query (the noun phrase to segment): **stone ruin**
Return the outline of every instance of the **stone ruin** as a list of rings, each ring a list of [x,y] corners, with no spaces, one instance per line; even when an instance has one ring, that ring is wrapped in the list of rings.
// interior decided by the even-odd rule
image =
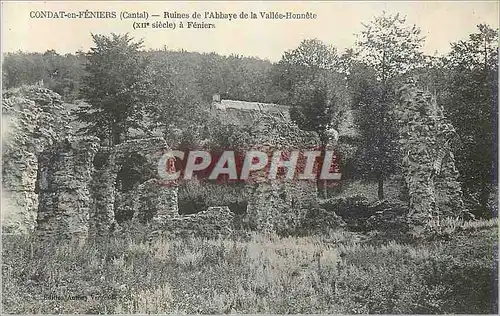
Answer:
[[[247,218],[252,228],[262,231],[274,231],[287,228],[291,225],[297,224],[305,214],[305,209],[315,205],[317,197],[317,189],[316,180],[288,180],[280,179],[270,180],[266,178],[266,170],[257,172],[253,182],[248,184],[247,189],[251,191],[247,209]],[[311,150],[316,149],[321,145],[317,134],[300,130],[298,126],[287,120],[269,115],[263,114],[254,118],[251,133],[254,137],[248,146],[247,150],[257,150],[265,152],[271,152],[277,150],[287,151],[294,150]]]
[[[80,238],[106,235],[116,227],[115,213],[133,213],[139,218],[177,214],[177,190],[159,186],[151,170],[156,171],[158,160],[163,150],[168,148],[163,140],[154,138],[131,141],[112,148],[99,147],[97,138],[72,136],[69,111],[58,94],[41,86],[26,86],[6,91],[2,96],[2,141],[3,145],[2,160],[2,223],[3,233],[35,233],[40,238],[58,237],[65,238],[70,236]],[[145,174],[147,179],[136,178],[127,180],[128,168],[134,168],[135,161],[130,156],[136,156],[150,172]]]
[[[151,219],[155,217],[174,216],[178,215],[177,188],[163,185],[157,175],[158,162],[165,151],[170,150],[163,138],[147,138],[127,141],[112,148],[104,148],[97,153],[93,166],[95,171],[92,181],[92,187],[93,203],[90,221],[91,225],[91,235],[101,236],[108,234],[113,227],[117,224],[115,220],[117,213],[125,214],[123,220],[138,219],[142,221]],[[133,169],[138,166],[140,170]]]
[[[54,239],[81,239],[103,237],[116,233],[120,226],[117,215],[121,213],[123,221],[133,219],[154,224],[151,229],[164,231],[168,233],[210,236],[231,233],[234,214],[226,207],[211,207],[205,211],[190,215],[179,215],[176,186],[163,186],[157,175],[158,160],[169,147],[162,138],[152,138],[131,140],[112,147],[99,147],[99,139],[92,137],[79,137],[69,136],[47,146],[31,160],[33,167],[31,172],[21,175],[29,185],[21,188],[37,199],[35,236],[40,240]],[[316,199],[316,182],[284,182],[280,180],[265,180],[247,185],[247,189],[251,192],[247,210],[247,219],[256,230],[274,230],[278,229]],[[251,148],[261,150],[265,148],[270,150],[302,148],[305,144],[317,145],[318,141],[314,134],[304,132],[292,124],[279,122],[274,118],[260,118],[255,125],[255,138]],[[16,168],[15,164],[9,160],[3,167]]]
[[[400,102],[396,112],[400,124],[401,148],[403,155],[403,173],[408,190],[410,211],[409,216],[410,221],[417,225],[437,216],[467,217],[468,213],[464,206],[462,192],[452,150],[452,145],[456,135],[455,130],[443,114],[443,110],[437,103],[435,98],[428,92],[417,87],[414,79],[410,79],[400,90]]]
[[[38,197],[35,191],[37,172],[37,158],[35,154],[27,153],[20,153],[16,154],[11,154],[9,160],[4,159],[2,168],[3,172],[2,205],[2,226],[4,232],[15,232],[28,233],[35,228],[36,217],[38,205]]]
[[[64,106],[60,95],[48,89],[38,86],[23,86],[18,88],[8,90],[2,94],[2,213],[2,222],[3,232],[17,232],[28,233],[34,229],[38,205],[38,197],[35,190],[38,166],[37,155],[45,146],[52,144],[54,140],[68,133],[69,110]]]
[[[39,199],[36,233],[39,238],[55,237],[62,238],[71,237],[82,238],[107,236],[117,229],[116,213],[120,212],[131,215],[131,218],[143,219],[157,217],[172,217],[178,215],[177,196],[177,188],[164,186],[155,175],[159,159],[168,146],[161,138],[152,138],[129,141],[110,148],[99,148],[97,138],[89,137],[79,137],[75,138],[67,138],[45,149],[38,156],[39,169],[37,184]],[[143,179],[134,177],[131,168],[127,163],[131,157],[140,157],[141,166],[147,169]]]
[[[76,238],[81,239],[108,236],[118,228],[116,214],[121,213],[130,215],[125,220],[135,219],[140,221],[153,223],[153,230],[163,230],[167,234],[171,233],[182,234],[186,233],[205,236],[212,234],[227,234],[231,232],[233,214],[228,207],[212,207],[205,211],[196,214],[180,216],[178,210],[176,187],[163,185],[157,177],[156,167],[161,156],[168,147],[160,137],[127,141],[112,148],[98,148],[98,139],[90,137],[78,137],[66,139],[46,148],[38,157],[38,171],[37,190],[39,202],[36,230],[36,236],[42,239],[53,238]],[[247,211],[247,219],[256,230],[275,230],[286,224],[305,207],[312,204],[316,197],[316,182],[286,182],[268,179],[247,185],[251,193]],[[273,128],[272,121],[263,121],[255,127],[263,133],[259,143],[273,148],[290,149],[307,142],[315,144],[315,138],[310,135],[301,138],[299,130],[289,129],[297,138],[293,146],[284,138],[272,133]],[[139,172],[144,178],[134,178],[128,162],[131,157],[141,157],[137,160],[143,169]]]
[[[150,228],[151,232],[147,235],[154,237],[155,235],[159,235],[171,237],[186,236],[193,236],[205,238],[211,238],[221,236],[227,236],[231,234],[233,230],[234,213],[230,210],[228,206],[222,206],[218,207],[209,207],[208,209],[195,214],[157,217],[150,222]]]
[[[36,223],[36,236],[43,238],[49,237],[86,239],[88,232],[88,221],[92,200],[90,186],[92,178],[92,162],[97,150],[97,138],[84,138],[76,140],[66,139],[49,147],[38,155],[38,173],[37,184],[35,192],[38,193],[39,201]]]
[[[24,214],[17,224],[27,232],[33,231],[36,217],[36,235],[41,238],[81,238],[107,236],[117,231],[120,221],[134,220],[154,223],[155,229],[170,232],[205,232],[226,234],[231,231],[233,213],[226,207],[212,207],[200,213],[184,216],[178,215],[177,188],[161,185],[157,175],[157,164],[163,152],[170,148],[162,138],[153,138],[131,140],[113,147],[98,147],[99,140],[91,137],[75,137],[65,136],[64,128],[50,130],[44,139],[35,138],[40,134],[40,126],[34,128],[14,129],[3,156],[3,189],[10,197],[9,201]],[[451,149],[454,131],[431,95],[412,84],[407,84],[401,90],[401,105],[397,111],[402,139],[404,177],[409,191],[411,219],[417,223],[434,216],[465,216],[458,174]],[[251,228],[262,231],[280,230],[300,222],[307,210],[317,206],[317,181],[270,180],[257,173],[253,182],[246,185],[249,198],[245,219]],[[303,131],[290,121],[263,113],[252,118],[250,123],[252,139],[245,150],[269,151],[318,148],[320,141],[316,134]],[[30,90],[28,95],[45,106],[45,112],[54,109],[60,112],[62,103],[59,97],[49,90],[37,87]],[[3,100],[3,104],[15,114],[33,106],[34,101],[15,95]],[[36,119],[41,122],[49,118],[37,113]],[[424,147],[419,141],[423,136],[428,140]],[[54,141],[58,133],[62,135],[62,141]]]
[[[161,156],[169,148],[162,138],[153,138],[133,140],[112,147],[97,148],[98,139],[88,138],[68,138],[55,145],[47,148],[39,155],[39,174],[38,185],[39,201],[36,234],[41,237],[57,236],[65,238],[69,236],[92,237],[108,236],[118,227],[117,214],[124,214],[124,220],[134,219],[152,224],[151,229],[169,234],[191,234],[204,236],[216,234],[226,234],[231,231],[233,214],[228,207],[212,207],[205,211],[196,214],[180,216],[178,210],[176,187],[162,185],[157,175],[157,166]],[[246,220],[253,229],[264,231],[278,230],[294,222],[300,222],[301,211],[314,204],[317,196],[316,181],[292,181],[259,179],[247,185],[246,190],[250,191],[247,209]],[[252,133],[255,137],[247,149],[270,150],[285,150],[309,148],[317,148],[319,140],[315,134],[302,131],[296,126],[273,117],[265,116],[256,120]]]

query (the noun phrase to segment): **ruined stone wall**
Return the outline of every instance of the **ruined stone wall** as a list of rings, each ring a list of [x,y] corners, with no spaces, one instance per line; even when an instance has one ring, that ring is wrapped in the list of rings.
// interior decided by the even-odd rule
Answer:
[[[410,220],[415,223],[424,223],[429,219],[435,216],[461,216],[465,213],[460,185],[458,181],[458,173],[455,167],[450,145],[455,133],[453,126],[444,117],[443,112],[431,94],[417,87],[415,81],[411,80],[400,89],[400,104],[396,111],[400,126],[400,140],[403,157],[403,170],[410,200]]]
[[[94,164],[95,170],[92,182],[92,191],[93,201],[91,216],[91,236],[106,236],[116,225],[115,216],[116,212],[129,213],[135,218],[144,221],[159,217],[171,217],[178,216],[177,187],[165,186],[159,178],[157,173],[158,163],[163,153],[170,148],[162,138],[148,138],[127,141],[112,148],[102,148],[96,157]],[[132,156],[137,156],[141,158],[141,172],[144,178],[132,183],[130,188],[123,190],[123,183],[127,178],[129,171],[123,169],[127,164],[127,159]]]
[[[316,180],[309,181],[303,180],[288,180],[282,179],[270,180],[265,177],[267,173],[264,169],[256,174],[246,188],[250,191],[250,197],[247,209],[247,217],[250,227],[263,231],[280,230],[300,214],[300,209],[309,207],[315,203],[317,195]],[[302,131],[291,122],[270,116],[263,115],[256,119],[252,126],[254,138],[247,150],[252,149],[270,153],[276,150],[290,151],[295,150],[306,150],[316,148],[320,145],[319,137],[314,133]]]
[[[3,166],[3,185],[2,208],[2,224],[5,232],[9,232],[27,234],[33,231],[36,221],[36,214],[38,206],[38,197],[35,191],[36,178],[38,167],[37,159],[35,153],[20,153],[16,154],[12,153],[7,156],[9,157],[4,156]]]
[[[157,167],[160,157],[168,147],[162,138],[153,138],[132,140],[111,148],[97,148],[98,139],[71,137],[69,113],[58,94],[39,86],[28,86],[3,92],[2,107],[3,118],[2,123],[3,167],[2,225],[4,232],[29,233],[34,231],[39,238],[44,239],[51,237],[64,238],[94,236],[107,236],[117,227],[115,212],[128,208],[135,218],[142,220],[178,217],[177,188],[165,185],[158,179]],[[126,181],[127,175],[122,170],[129,156],[135,154],[144,158],[145,171],[143,177],[130,188],[124,190],[122,182]],[[217,219],[221,224],[225,221]]]
[[[2,226],[7,232],[18,233],[31,233],[35,227],[38,204],[38,197],[35,191],[35,185],[38,166],[36,155],[46,147],[70,131],[66,124],[69,120],[69,112],[64,106],[60,95],[48,89],[38,86],[25,86],[8,90],[2,94],[2,184],[3,188],[2,205]]]
[[[91,201],[90,186],[92,174],[92,163],[97,150],[98,139],[93,137],[68,138],[47,148],[39,154],[38,159],[39,168],[37,185],[39,196],[36,231],[36,236],[41,239],[53,238],[62,239],[86,239],[88,231],[88,223]]]
[[[39,170],[37,187],[39,201],[37,218],[36,235],[43,239],[54,237],[66,239],[107,236],[116,228],[115,211],[119,208],[129,207],[136,218],[146,219],[178,216],[177,188],[164,186],[157,177],[157,166],[164,149],[168,148],[163,140],[155,138],[130,141],[111,148],[98,148],[98,139],[93,137],[75,138],[71,137],[46,148],[38,157]],[[122,169],[128,154],[142,154],[145,158],[145,168],[152,173],[145,173],[146,180],[135,184],[131,190],[120,192],[117,188],[119,179],[118,174]],[[128,174],[123,174],[124,181]]]
[[[225,226],[232,217],[232,213],[225,219],[220,216],[207,216],[200,214],[194,217],[178,217],[177,188],[166,186],[158,179],[157,165],[161,156],[168,147],[162,138],[153,138],[132,140],[111,148],[98,148],[98,139],[65,137],[67,133],[60,125],[66,122],[66,116],[60,113],[63,109],[60,97],[41,87],[35,87],[25,92],[34,100],[22,98],[14,94],[8,97],[11,106],[8,114],[29,115],[22,120],[22,130],[13,133],[16,137],[4,152],[4,186],[20,209],[27,210],[25,220],[21,226],[26,226],[28,231],[36,226],[36,235],[42,238],[56,236],[63,238],[93,236],[106,236],[117,227],[116,216],[117,211],[127,210],[137,219],[143,221],[172,219],[166,227],[173,230],[183,229],[184,225],[195,222],[217,227]],[[261,183],[250,183],[247,189],[253,193],[248,205],[248,217],[256,229],[272,230],[296,215],[296,211],[313,204],[316,198],[316,182],[266,180]],[[271,116],[261,115],[252,121],[254,140],[247,148],[263,151],[305,149],[319,146],[319,140],[315,134],[302,131],[291,122]],[[142,156],[145,168],[143,177],[124,189],[124,182],[127,177],[123,169],[131,155]],[[36,181],[37,172],[39,179],[37,188]]]
[[[108,236],[111,231],[116,227],[116,223],[114,210],[116,190],[115,186],[116,178],[116,173],[109,168],[106,168],[110,154],[110,150],[107,148],[101,148],[94,158],[93,165],[94,169],[90,186],[92,201],[90,208],[89,234],[91,238],[99,236]]]
[[[459,216],[468,217],[469,214],[465,208],[463,200],[463,194],[459,180],[459,173],[455,163],[454,156],[449,144],[442,148],[448,149],[446,155],[443,159],[435,179],[436,201],[440,213],[446,216]]]
[[[155,218],[152,222],[154,229],[150,235],[152,237],[160,235],[169,237],[190,236],[206,238],[215,238],[221,236],[228,236],[233,232],[234,224],[233,226],[234,213],[226,206],[220,207],[210,207],[206,210],[195,214],[185,215],[168,216]]]
[[[164,185],[159,179],[151,179],[139,185],[136,191],[137,201],[137,210],[143,210],[140,212],[136,212],[136,217],[142,220],[149,220],[154,218],[171,217],[178,215],[178,191],[176,187],[168,186]]]

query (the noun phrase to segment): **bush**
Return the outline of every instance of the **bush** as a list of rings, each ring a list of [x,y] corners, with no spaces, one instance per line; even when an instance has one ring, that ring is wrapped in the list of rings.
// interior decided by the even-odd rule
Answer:
[[[346,223],[349,229],[356,231],[364,230],[365,226],[364,222],[372,215],[369,207],[370,203],[366,197],[362,195],[354,195],[352,196],[346,196],[331,198],[320,203],[320,206],[329,212],[332,212],[340,216]]]
[[[498,226],[498,219],[496,218],[488,220],[472,220],[466,221],[458,217],[454,218],[449,217],[441,218],[437,217],[428,221],[425,225],[413,227],[409,232],[414,240],[422,241],[423,240],[430,240],[441,239],[448,240],[459,234],[463,234],[464,232],[471,233]]]
[[[299,234],[304,235],[313,235],[311,234],[326,235],[332,230],[340,229],[346,226],[346,224],[343,219],[334,212],[330,211],[320,208],[311,208],[306,211],[306,214],[301,223],[299,230]]]
[[[319,204],[329,212],[337,213],[346,223],[350,230],[367,232],[370,231],[381,231],[383,234],[393,238],[398,235],[405,234],[408,229],[406,221],[406,217],[408,209],[407,204],[399,200],[387,200],[371,202],[363,195],[355,195],[351,196],[343,196],[325,200]]]

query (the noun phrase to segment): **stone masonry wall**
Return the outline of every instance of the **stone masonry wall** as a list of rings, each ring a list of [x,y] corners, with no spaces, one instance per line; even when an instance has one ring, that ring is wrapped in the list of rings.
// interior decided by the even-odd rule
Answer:
[[[107,159],[109,159],[110,152],[109,152],[108,148],[101,148],[94,159],[94,169],[92,179],[90,185],[92,198],[89,227],[89,233],[90,237],[102,236],[106,236],[116,227],[116,223],[114,209],[115,198],[116,192],[115,188],[116,174],[108,168],[105,168]]]
[[[459,180],[459,173],[454,161],[454,156],[449,146],[445,146],[448,150],[440,166],[439,171],[435,178],[436,198],[436,203],[441,214],[452,217],[456,216],[467,217],[469,216],[468,212],[464,208],[463,195]]]
[[[89,186],[92,175],[92,162],[97,151],[97,138],[91,137],[83,138],[67,138],[60,142],[49,147],[39,154],[38,159],[39,167],[37,184],[39,195],[39,200],[36,230],[36,236],[41,239],[53,238],[62,239],[83,239],[87,238],[91,195]]]
[[[431,94],[417,87],[415,81],[411,80],[401,88],[400,104],[396,112],[400,125],[400,142],[403,155],[403,170],[409,193],[410,203],[410,221],[416,224],[421,224],[436,216],[463,216],[465,212],[460,184],[457,180],[459,176],[454,164],[454,159],[450,145],[455,135],[455,131],[452,125],[445,118],[442,111]]]
[[[219,236],[229,236],[233,231],[233,221],[234,215],[226,205],[221,207],[210,207],[206,210],[195,214],[170,216],[166,217],[160,217],[153,219],[152,224],[154,230],[148,235],[152,238],[162,235],[169,237],[182,237],[191,236],[205,238],[215,238]]]
[[[39,203],[37,217],[36,236],[42,239],[54,237],[62,239],[109,236],[117,227],[115,213],[116,207],[130,207],[135,217],[143,220],[178,217],[177,188],[165,186],[155,177],[155,173],[145,181],[137,184],[132,189],[125,192],[118,192],[117,187],[118,174],[129,154],[142,154],[145,158],[145,168],[156,171],[158,162],[166,146],[164,140],[155,138],[130,141],[111,148],[98,148],[98,139],[90,137],[82,138],[67,138],[43,151],[38,157],[39,170],[37,186]]]
[[[315,203],[317,195],[316,180],[288,180],[282,179],[270,180],[266,178],[266,170],[255,173],[247,188],[250,192],[250,198],[247,209],[247,220],[254,229],[267,231],[285,229],[288,222],[293,221],[293,217],[299,216],[300,209],[308,207]],[[254,140],[247,150],[252,149],[270,153],[276,150],[288,151],[295,150],[311,150],[318,147],[320,143],[318,136],[313,133],[303,131],[291,122],[271,116],[262,115],[256,119],[253,125]]]
[[[36,221],[36,235],[40,238],[85,238],[89,236],[106,236],[117,227],[115,212],[127,208],[132,212],[134,218],[143,221],[151,220],[164,223],[163,227],[168,230],[177,231],[186,229],[191,232],[194,228],[188,227],[204,227],[203,230],[217,230],[222,232],[231,231],[233,214],[223,208],[212,209],[190,216],[178,216],[177,188],[163,185],[157,174],[158,161],[168,147],[163,139],[159,138],[142,139],[129,141],[111,148],[98,148],[98,139],[90,137],[67,137],[61,141],[49,146],[38,155],[38,180],[36,188],[34,183],[27,185],[29,194],[38,192],[38,209]],[[300,211],[316,202],[316,181],[276,180],[263,179],[261,182],[258,175],[247,187],[252,193],[248,206],[247,217],[257,230],[275,230],[288,223],[290,219],[299,216]],[[255,139],[249,148],[269,152],[280,149],[286,151],[297,149],[304,150],[317,148],[319,140],[315,134],[302,131],[292,123],[264,115],[256,119],[254,130]],[[122,189],[128,176],[124,167],[130,155],[142,156],[144,177]],[[34,173],[30,176],[20,175],[20,179],[34,179],[33,174],[37,171],[36,167],[24,171]],[[24,164],[28,161],[37,162],[33,159],[25,159]],[[25,170],[12,166],[11,170]],[[29,202],[28,198],[20,200]]]
[[[157,170],[158,162],[163,154],[169,147],[162,138],[149,138],[128,141],[111,148],[102,148],[96,158],[94,175],[92,185],[93,204],[91,215],[91,236],[103,236],[109,233],[116,224],[114,215],[117,211],[133,213],[133,218],[148,220],[155,217],[174,216],[178,215],[177,188],[163,185],[158,177]],[[131,155],[143,158],[143,163],[141,167],[145,173],[145,180],[134,184],[129,190],[119,190],[119,174]],[[124,178],[128,177],[125,171]]]
[[[5,231],[27,234],[33,231],[35,227],[38,204],[38,197],[35,188],[38,166],[36,154],[30,153],[19,153],[17,154],[11,153],[8,158],[3,160],[3,185],[2,208],[2,215],[5,222],[3,227]]]
[[[135,193],[137,204],[136,209],[141,211],[134,214],[136,218],[140,218],[142,220],[149,220],[153,218],[168,217],[173,217],[178,215],[178,201],[177,188],[169,186],[166,186],[157,179],[151,179],[139,185]]]
[[[10,89],[2,93],[2,159],[2,225],[4,232],[15,233],[32,233],[35,227],[38,204],[38,198],[35,188],[38,167],[37,154],[57,139],[67,134],[69,130],[66,124],[69,118],[68,111],[64,105],[60,95],[48,89],[35,85]]]

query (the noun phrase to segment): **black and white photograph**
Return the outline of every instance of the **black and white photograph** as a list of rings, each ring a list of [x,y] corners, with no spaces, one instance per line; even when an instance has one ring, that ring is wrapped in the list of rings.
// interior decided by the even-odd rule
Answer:
[[[307,314],[326,315],[375,314],[471,314],[498,315],[498,105],[499,1],[1,1],[1,167],[1,314],[218,314]]]

